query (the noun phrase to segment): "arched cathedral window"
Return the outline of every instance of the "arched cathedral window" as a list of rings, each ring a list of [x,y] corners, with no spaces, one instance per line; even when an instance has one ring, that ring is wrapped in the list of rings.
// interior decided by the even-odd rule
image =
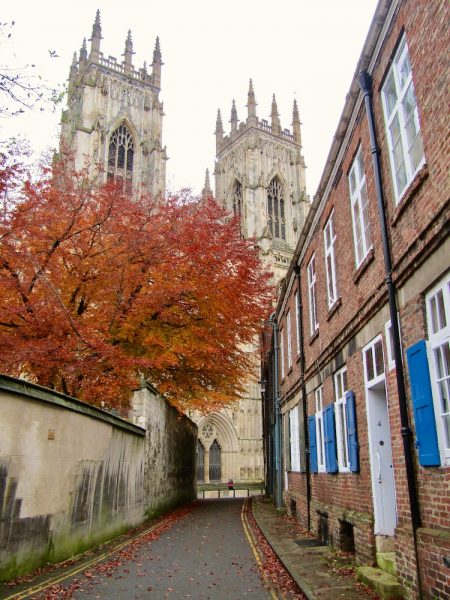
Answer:
[[[134,158],[134,145],[132,136],[125,124],[121,124],[112,134],[109,142],[108,165],[107,175],[108,179],[118,180],[122,180],[124,190],[128,192],[132,191],[133,164]]]
[[[235,216],[242,216],[242,184],[236,180],[234,185],[233,192],[233,212]]]
[[[274,238],[286,240],[285,212],[285,208],[283,194],[283,189],[281,183],[277,177],[276,177],[271,180],[268,189],[267,199],[268,203],[268,226]]]

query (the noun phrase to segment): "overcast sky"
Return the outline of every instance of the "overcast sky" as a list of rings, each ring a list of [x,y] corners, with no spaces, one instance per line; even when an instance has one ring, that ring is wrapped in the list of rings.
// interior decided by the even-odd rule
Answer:
[[[103,38],[100,50],[121,60],[127,31],[131,28],[135,54],[134,65],[141,68],[144,60],[151,63],[155,39],[159,34],[163,60],[161,99],[164,103],[163,142],[168,150],[167,183],[172,190],[190,186],[197,194],[203,186],[205,168],[213,170],[215,154],[214,132],[217,109],[221,109],[225,132],[229,130],[231,102],[235,97],[239,120],[245,118],[249,77],[253,79],[258,118],[269,118],[272,94],[276,94],[282,127],[291,128],[293,98],[297,97],[302,125],[303,152],[307,168],[307,189],[311,196],[315,193],[353,74],[378,0],[226,0],[222,2],[211,0],[145,0],[78,0],[71,3],[52,0],[29,1],[18,0],[3,4],[1,22],[15,21],[12,38],[0,41],[0,63],[35,63],[37,72],[52,85],[66,82],[73,52],[78,50],[84,36],[89,39],[96,10],[100,8]],[[28,137],[37,150],[56,145],[60,110],[56,113],[36,113],[0,120],[0,139],[20,133]],[[49,50],[56,52],[58,58],[50,58]]]

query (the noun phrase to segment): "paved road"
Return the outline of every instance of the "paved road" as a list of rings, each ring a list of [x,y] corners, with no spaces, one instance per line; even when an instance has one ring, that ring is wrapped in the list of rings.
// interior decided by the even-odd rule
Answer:
[[[147,598],[176,600],[187,598],[198,600],[269,600],[275,597],[263,585],[255,557],[241,522],[242,499],[200,500],[194,509],[161,534],[158,539],[140,545],[131,560],[124,562],[106,576],[94,568],[87,578],[81,573],[77,578],[80,586],[71,597],[80,600],[88,597],[98,599],[136,599]],[[64,587],[71,584],[70,580],[63,583]],[[62,594],[53,598],[67,597]]]

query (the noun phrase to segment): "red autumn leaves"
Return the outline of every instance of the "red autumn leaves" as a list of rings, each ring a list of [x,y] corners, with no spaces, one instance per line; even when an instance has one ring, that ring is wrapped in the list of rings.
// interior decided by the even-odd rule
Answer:
[[[181,195],[155,203],[146,198],[130,199],[114,184],[95,186],[87,183],[86,173],[73,173],[63,161],[41,175],[37,182],[25,181],[19,160],[0,155],[0,179],[4,208],[0,225],[0,350],[3,371],[15,376],[26,376],[40,384],[57,389],[91,403],[126,407],[131,389],[145,376],[174,404],[181,408],[197,408],[203,411],[222,406],[235,399],[252,366],[254,356],[243,348],[255,339],[262,319],[267,315],[271,294],[268,275],[263,272],[254,241],[242,239],[236,221],[227,221],[224,213],[212,199],[203,202]]]

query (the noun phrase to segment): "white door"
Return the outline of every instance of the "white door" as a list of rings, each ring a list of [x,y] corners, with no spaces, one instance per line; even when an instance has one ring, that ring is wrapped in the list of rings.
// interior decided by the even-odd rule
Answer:
[[[365,367],[366,399],[366,404],[368,424],[369,450],[375,525],[374,534],[393,536],[397,520],[396,513],[395,484],[393,471],[392,450],[384,369],[384,362],[381,336],[365,347],[363,351]]]

